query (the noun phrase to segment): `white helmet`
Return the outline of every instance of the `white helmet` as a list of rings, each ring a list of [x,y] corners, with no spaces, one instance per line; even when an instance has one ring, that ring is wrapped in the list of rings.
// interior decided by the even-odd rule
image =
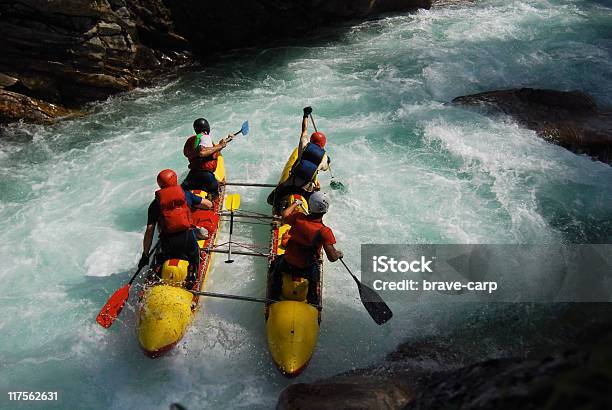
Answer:
[[[326,213],[329,208],[329,200],[328,196],[323,192],[319,191],[313,193],[310,197],[308,202],[309,208],[309,213]]]

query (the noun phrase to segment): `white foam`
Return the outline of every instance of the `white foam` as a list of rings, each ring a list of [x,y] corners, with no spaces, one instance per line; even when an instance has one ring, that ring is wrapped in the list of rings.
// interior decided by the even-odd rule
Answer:
[[[135,263],[140,255],[139,248],[135,248],[134,244],[137,237],[136,235],[131,235],[127,237],[124,234],[119,240],[119,238],[105,242],[99,246],[89,255],[85,261],[86,276],[108,276],[118,272],[124,271],[134,267]]]
[[[610,167],[547,143],[508,119],[487,117],[443,104],[458,95],[521,85],[586,90],[602,101],[610,101],[610,51],[606,40],[589,24],[610,20],[610,10],[584,4],[488,1],[471,6],[448,7],[366,22],[347,29],[339,40],[313,48],[293,47],[265,50],[242,60],[238,69],[233,61],[223,61],[201,72],[185,73],[179,80],[116,97],[94,107],[92,116],[66,121],[49,128],[25,125],[9,127],[8,139],[0,140],[0,174],[11,199],[0,199],[0,261],[0,279],[5,290],[0,306],[5,314],[0,317],[7,374],[15,380],[29,373],[90,396],[67,398],[67,405],[112,408],[160,408],[175,400],[196,408],[206,402],[218,407],[273,406],[279,391],[288,384],[272,365],[266,345],[262,305],[204,298],[196,319],[181,344],[167,356],[153,361],[141,354],[135,334],[135,295],[109,332],[94,323],[96,313],[138,260],[149,201],[154,197],[156,172],[168,166],[184,174],[187,162],[181,151],[194,118],[206,116],[216,138],[237,130],[245,118],[251,123],[251,134],[238,137],[224,150],[229,180],[276,183],[286,159],[299,140],[302,106],[313,105],[317,126],[327,134],[334,176],[349,188],[345,194],[329,189],[329,174],[321,175],[322,186],[332,197],[332,208],[324,220],[333,230],[349,266],[359,274],[361,243],[543,243],[567,240],[567,232],[550,214],[562,213],[577,230],[589,231],[585,217],[604,223],[612,212]],[[339,263],[325,263],[323,324],[317,350],[301,381],[309,381],[365,365],[385,356],[401,339],[439,333],[462,320],[468,308],[425,301],[407,304],[399,295],[388,300],[396,315],[383,329],[375,325],[364,310],[352,280]],[[239,258],[230,266],[217,254],[206,290],[260,297],[265,294],[266,260]],[[242,195],[242,209],[269,213],[265,200],[268,190],[231,187]],[[268,244],[269,226],[236,225],[235,241]],[[553,210],[544,209],[542,201],[551,199]],[[218,241],[227,241],[227,222]]]

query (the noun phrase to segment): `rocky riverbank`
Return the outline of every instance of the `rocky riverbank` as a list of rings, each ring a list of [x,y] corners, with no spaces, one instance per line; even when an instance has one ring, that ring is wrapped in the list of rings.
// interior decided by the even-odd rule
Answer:
[[[524,126],[535,131],[540,136],[548,141],[559,145],[578,154],[585,154],[608,164],[612,163],[612,109],[607,107],[598,107],[591,97],[584,93],[579,91],[566,92],[562,91],[526,88],[520,89],[493,91],[454,98],[451,103],[477,108],[487,113],[508,115]]]
[[[0,52],[4,57],[0,63],[3,91],[0,95],[0,121],[7,122],[23,119],[29,121],[44,121],[75,112],[88,102],[106,98],[110,95],[131,89],[149,82],[152,76],[165,70],[192,61],[188,42],[176,33],[168,11],[160,1],[151,0],[133,1],[113,0],[92,2],[77,0],[24,0],[19,2],[0,2],[0,30],[3,40],[0,44]]]
[[[299,35],[341,21],[363,18],[384,12],[412,10],[431,7],[431,0],[317,0],[306,3],[300,1],[238,0],[223,2],[180,1],[168,0],[103,0],[94,2],[79,0],[24,0],[17,2],[0,1],[0,34],[3,38],[0,47],[0,124],[20,120],[44,122],[79,112],[87,102],[103,99],[111,95],[151,83],[159,75],[195,61],[207,63],[211,53]]]
[[[612,402],[612,394],[609,387],[612,383],[612,310],[605,304],[567,304],[556,306],[538,306],[544,314],[525,321],[525,316],[532,309],[526,305],[516,305],[515,313],[495,322],[488,322],[455,331],[444,337],[427,338],[402,344],[383,361],[373,366],[339,375],[314,383],[299,383],[286,388],[279,397],[277,409],[438,409],[459,408],[463,409],[570,408],[606,408],[606,403]]]

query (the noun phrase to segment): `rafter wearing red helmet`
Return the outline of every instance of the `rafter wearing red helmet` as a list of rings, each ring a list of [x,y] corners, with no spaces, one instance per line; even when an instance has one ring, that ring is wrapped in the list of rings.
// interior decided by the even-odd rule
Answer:
[[[320,187],[316,179],[319,171],[328,171],[330,160],[324,148],[326,144],[326,138],[325,134],[319,131],[312,133],[309,138],[308,131],[308,123],[309,117],[312,112],[312,107],[305,107],[303,110],[302,129],[298,146],[298,157],[291,170],[289,177],[272,191],[268,197],[268,204],[273,205],[278,212],[280,209],[280,201],[288,195],[299,193],[307,200],[314,191],[318,191]]]
[[[150,204],[148,210],[147,225],[143,240],[143,253],[139,262],[139,268],[149,264],[149,253],[154,235],[156,224],[159,228],[162,254],[165,259],[178,258],[188,260],[190,267],[190,274],[194,275],[199,262],[199,252],[196,235],[191,222],[191,207],[206,209],[212,208],[213,204],[209,201],[184,190],[178,183],[176,172],[168,168],[160,172],[157,177],[157,182],[160,188],[155,194],[155,198]]]

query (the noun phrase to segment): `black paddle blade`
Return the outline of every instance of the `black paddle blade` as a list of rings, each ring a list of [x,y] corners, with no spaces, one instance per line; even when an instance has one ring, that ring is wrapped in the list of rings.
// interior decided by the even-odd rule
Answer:
[[[362,283],[359,283],[358,287],[361,300],[365,308],[372,318],[378,325],[382,325],[392,318],[393,314],[389,307],[376,292]]]
[[[343,193],[345,193],[347,190],[343,183],[338,181],[332,180],[330,183],[330,187],[334,190],[338,190],[342,192]]]

